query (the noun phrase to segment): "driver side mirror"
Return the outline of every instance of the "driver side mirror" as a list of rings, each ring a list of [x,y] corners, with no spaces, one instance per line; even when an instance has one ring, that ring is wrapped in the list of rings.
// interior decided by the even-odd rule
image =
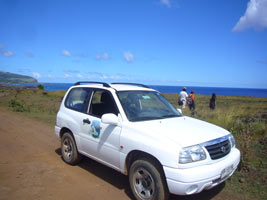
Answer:
[[[176,110],[182,114],[182,110],[180,108],[176,108],[178,109]]]
[[[117,116],[115,114],[111,113],[109,113],[102,115],[101,120],[102,124],[103,123],[117,126],[119,124],[119,120]]]

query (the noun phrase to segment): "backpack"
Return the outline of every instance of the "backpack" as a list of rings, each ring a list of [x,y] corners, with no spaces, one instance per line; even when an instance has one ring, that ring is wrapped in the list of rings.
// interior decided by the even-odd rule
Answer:
[[[192,95],[189,95],[188,102],[188,104],[192,104],[194,100],[193,101]]]

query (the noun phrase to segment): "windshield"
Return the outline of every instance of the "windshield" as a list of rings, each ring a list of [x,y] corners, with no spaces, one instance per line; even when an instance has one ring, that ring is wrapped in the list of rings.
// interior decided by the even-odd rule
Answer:
[[[118,96],[129,121],[142,121],[147,120],[160,119],[176,117],[180,117],[181,113],[168,101],[158,92],[152,91],[119,91],[121,92],[117,92]]]

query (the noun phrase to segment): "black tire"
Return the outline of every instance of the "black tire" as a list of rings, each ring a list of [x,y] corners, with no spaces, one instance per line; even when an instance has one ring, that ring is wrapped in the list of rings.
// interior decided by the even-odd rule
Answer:
[[[131,166],[130,165],[129,180],[130,186],[133,194],[137,200],[167,200],[169,196],[169,194],[164,177],[157,163],[152,160],[148,159],[141,159],[133,162]]]
[[[78,152],[76,144],[74,139],[72,135],[68,132],[65,132],[61,139],[61,151],[63,160],[67,163],[71,165],[76,165],[81,160],[81,156]]]

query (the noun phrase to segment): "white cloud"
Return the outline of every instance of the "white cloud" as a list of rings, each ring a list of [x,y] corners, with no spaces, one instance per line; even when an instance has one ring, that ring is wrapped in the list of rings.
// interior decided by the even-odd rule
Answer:
[[[3,51],[1,52],[3,56],[7,56],[6,57],[15,55],[13,52],[9,51]]]
[[[130,52],[124,52],[124,56],[125,60],[129,63],[134,61],[134,57],[132,53]]]
[[[250,0],[250,2],[248,2],[247,8],[245,14],[239,20],[232,30],[232,31],[237,32],[243,31],[250,28],[254,28],[256,30],[262,30],[267,27],[267,0]]]
[[[71,78],[72,76],[68,74],[64,74],[64,78]]]
[[[71,55],[71,53],[67,50],[62,50],[62,55],[65,56],[70,57]]]
[[[80,71],[79,70],[65,69],[64,68],[64,72],[67,73],[80,73]]]
[[[106,60],[109,59],[109,55],[106,53],[105,52],[102,56],[102,58]]]
[[[109,75],[103,74],[103,75],[99,77],[99,79],[104,80],[121,80],[125,77],[121,77],[120,75]]]
[[[113,75],[105,74],[97,72],[84,72],[89,75],[86,78],[90,80],[98,79],[103,80],[109,80],[111,81],[114,80],[112,81],[117,80],[129,80],[131,79],[127,76],[123,74],[119,74]]]
[[[104,76],[102,73],[96,72],[86,72],[84,73],[88,74],[87,79],[103,79],[103,75]]]
[[[40,74],[36,72],[32,72],[33,77],[37,79],[41,77],[41,75]]]
[[[103,53],[105,54],[99,55],[97,54],[95,57],[96,60],[108,60],[109,59],[109,55],[107,53]]]
[[[96,60],[100,60],[101,58],[101,56],[97,54],[95,57]]]
[[[98,75],[99,76],[103,74],[98,72],[93,72],[85,71],[86,74],[93,75]]]
[[[160,0],[160,3],[168,7],[169,9],[171,6],[170,0]]]
[[[77,78],[81,78],[80,79],[84,77],[80,74],[77,74]]]
[[[79,53],[72,53],[69,51],[65,49],[66,50],[62,50],[61,54],[62,56],[71,57],[75,57],[86,58],[89,56],[87,54]]]

